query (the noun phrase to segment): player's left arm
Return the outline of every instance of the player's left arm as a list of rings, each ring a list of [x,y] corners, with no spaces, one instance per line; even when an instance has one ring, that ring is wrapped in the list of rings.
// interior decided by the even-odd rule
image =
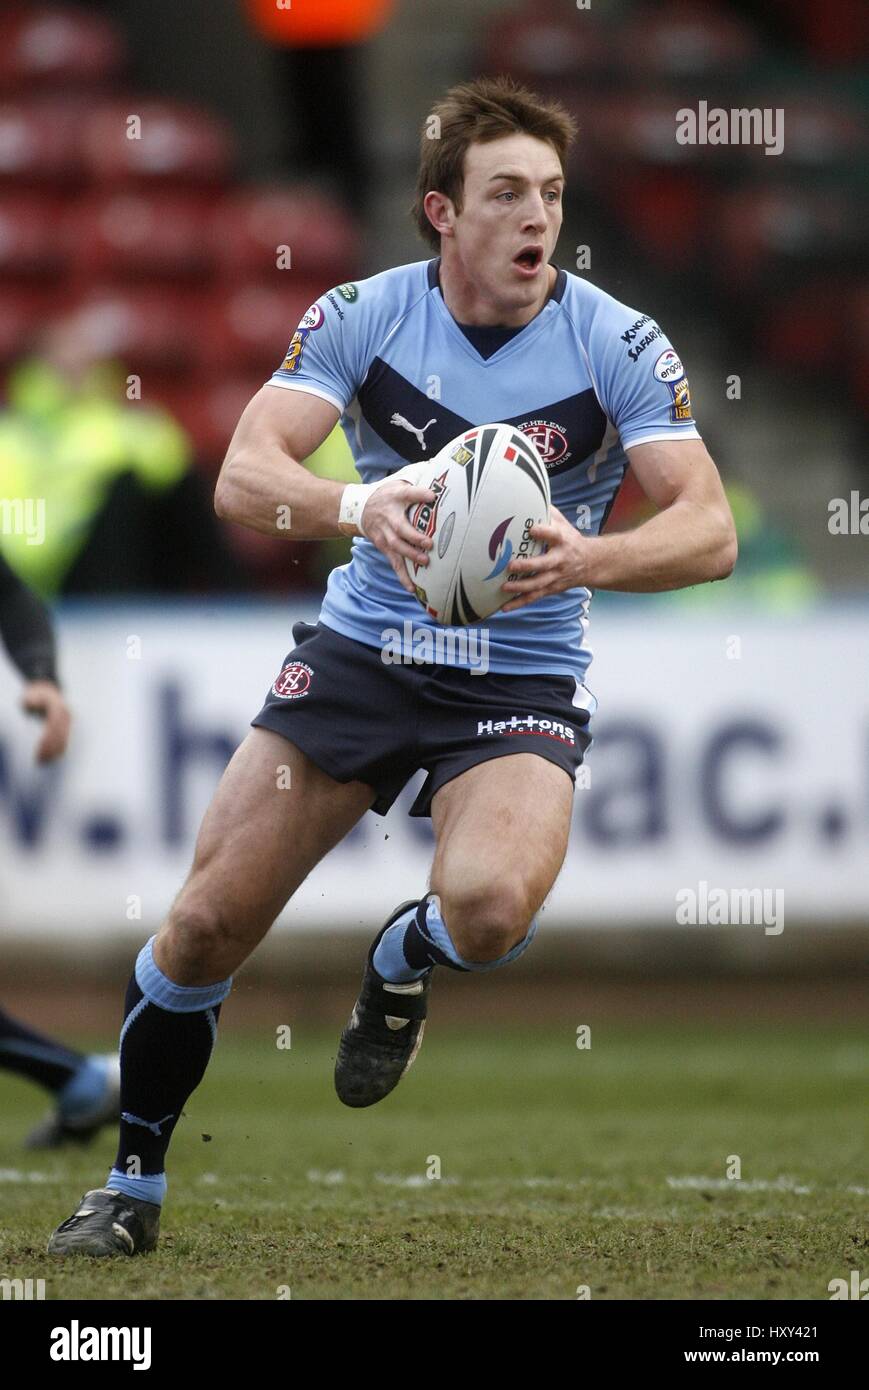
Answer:
[[[517,596],[501,611],[512,611],[542,597],[578,586],[635,592],[653,592],[669,590],[727,577],[733,570],[738,553],[734,523],[717,468],[700,438],[677,438],[638,444],[625,452],[643,491],[658,509],[655,515],[634,530],[592,538],[575,529],[555,507],[551,511],[551,525],[532,528],[531,535],[547,543],[547,552],[538,558],[514,561],[510,570],[518,579],[504,583],[504,590]]]
[[[56,643],[50,617],[44,604],[23,582],[0,555],[0,639],[25,681],[21,704],[24,710],[44,719],[44,728],[34,756],[39,763],[51,762],[64,753],[69,737],[71,714],[59,686],[56,665]]]

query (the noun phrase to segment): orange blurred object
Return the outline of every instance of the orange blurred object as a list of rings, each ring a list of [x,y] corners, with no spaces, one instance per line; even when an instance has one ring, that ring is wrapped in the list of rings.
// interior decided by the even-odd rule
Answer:
[[[395,8],[395,0],[290,0],[285,0],[285,6],[278,0],[245,0],[247,11],[253,25],[270,42],[290,46],[338,46],[361,42],[383,28]]]

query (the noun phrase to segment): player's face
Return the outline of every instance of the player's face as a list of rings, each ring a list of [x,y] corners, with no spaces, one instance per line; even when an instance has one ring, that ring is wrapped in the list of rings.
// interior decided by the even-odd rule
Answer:
[[[471,144],[466,154],[462,210],[454,216],[452,241],[464,277],[474,285],[480,297],[496,305],[506,314],[538,309],[549,291],[549,263],[561,229],[563,175],[557,154],[551,145],[526,134],[518,133],[491,142]]]

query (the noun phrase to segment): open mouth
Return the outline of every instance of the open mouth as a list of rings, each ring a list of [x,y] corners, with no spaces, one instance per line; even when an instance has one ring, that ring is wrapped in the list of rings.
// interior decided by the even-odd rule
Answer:
[[[543,253],[541,248],[530,246],[522,249],[514,259],[514,264],[527,273],[533,273],[538,269],[542,261]]]

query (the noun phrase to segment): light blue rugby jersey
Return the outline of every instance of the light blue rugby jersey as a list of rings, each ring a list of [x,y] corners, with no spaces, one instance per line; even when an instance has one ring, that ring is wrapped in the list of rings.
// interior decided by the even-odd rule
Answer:
[[[688,385],[681,362],[658,324],[575,275],[559,270],[553,293],[538,315],[493,355],[483,359],[452,318],[439,289],[437,258],[388,270],[354,285],[344,284],[322,295],[304,316],[270,385],[320,396],[334,404],[363,482],[373,483],[408,463],[430,458],[459,433],[488,421],[514,424],[533,440],[546,463],[554,506],[588,535],[600,533],[627,469],[626,447],[655,440],[700,437],[692,418]],[[487,619],[489,669],[497,673],[565,673],[582,684],[592,655],[585,641],[590,590],[579,587]],[[382,648],[387,628],[409,633],[438,626],[398,581],[387,559],[369,540],[355,538],[350,563],[331,572],[319,621],[352,639]],[[479,663],[472,648],[468,660],[449,663],[467,667]]]

